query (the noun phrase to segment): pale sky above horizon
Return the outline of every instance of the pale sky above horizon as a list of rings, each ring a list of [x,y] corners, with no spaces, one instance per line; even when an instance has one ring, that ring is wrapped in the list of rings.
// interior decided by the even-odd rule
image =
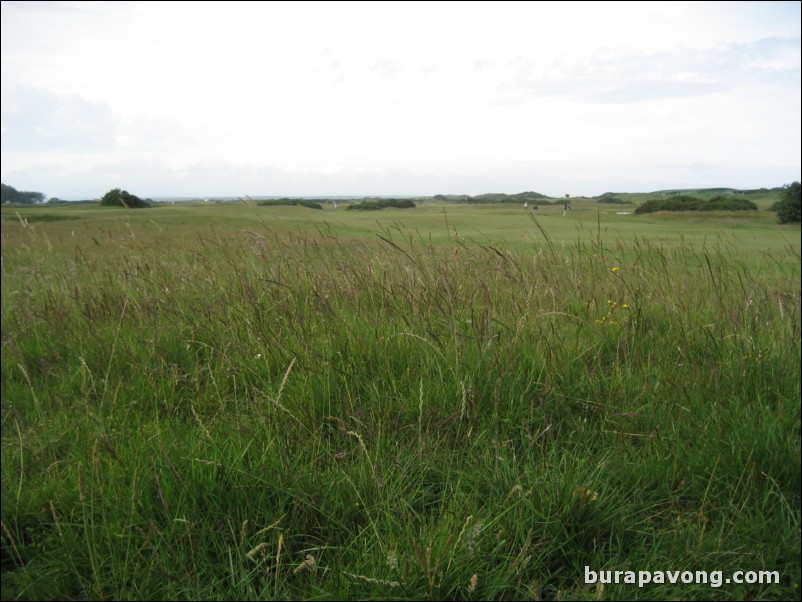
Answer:
[[[721,186],[748,188],[780,186],[801,179],[800,2],[296,2],[2,2],[2,183],[63,198],[94,198],[117,186],[141,197],[279,195],[415,195],[535,191],[554,196]]]

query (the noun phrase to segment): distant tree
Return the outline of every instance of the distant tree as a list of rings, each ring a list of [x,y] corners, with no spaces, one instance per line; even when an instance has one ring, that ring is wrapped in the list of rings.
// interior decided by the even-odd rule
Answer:
[[[121,206],[129,208],[147,208],[151,206],[149,203],[126,191],[117,188],[109,191],[101,198],[100,205],[103,206]]]
[[[779,221],[781,224],[802,222],[802,188],[799,182],[795,182],[790,185],[786,186],[779,201],[771,208],[777,211]]]
[[[46,195],[40,192],[26,191],[17,191],[14,187],[3,184],[0,184],[0,203],[21,204],[36,204],[44,202]]]

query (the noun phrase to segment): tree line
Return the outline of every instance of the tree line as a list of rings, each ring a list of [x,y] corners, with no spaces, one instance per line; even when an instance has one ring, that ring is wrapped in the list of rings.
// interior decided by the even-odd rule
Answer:
[[[45,194],[40,192],[28,191],[20,191],[11,186],[0,184],[0,203],[5,204],[13,204],[30,205],[42,203],[45,199]]]

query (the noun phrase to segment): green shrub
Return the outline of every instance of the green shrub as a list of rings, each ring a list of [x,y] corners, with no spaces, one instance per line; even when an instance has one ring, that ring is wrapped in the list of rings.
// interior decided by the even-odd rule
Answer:
[[[129,208],[148,208],[152,206],[146,201],[124,190],[117,188],[109,191],[101,198],[100,206],[121,206]]]
[[[779,201],[773,205],[771,209],[777,211],[779,222],[783,224],[790,223],[800,223],[802,220],[802,188],[799,182],[795,182],[786,187]]]
[[[677,195],[668,198],[650,199],[639,206],[635,211],[636,214],[660,211],[693,211],[698,210],[703,202],[701,199],[686,195]]]
[[[753,202],[746,199],[732,196],[722,195],[717,195],[701,206],[699,210],[709,211],[720,210],[724,211],[745,210],[757,210],[757,206]]]
[[[708,201],[687,195],[678,195],[665,198],[651,199],[643,203],[635,210],[635,214],[640,214],[659,211],[722,211],[745,210],[757,210],[757,206],[749,200],[732,196],[718,195]]]
[[[321,204],[317,202],[300,199],[293,199],[286,198],[282,199],[258,201],[258,206],[302,206],[311,209],[322,210],[323,208]]]
[[[366,200],[356,204],[351,204],[346,208],[350,210],[379,210],[391,207],[400,209],[411,208],[415,208],[416,204],[410,199],[378,199],[376,200]]]

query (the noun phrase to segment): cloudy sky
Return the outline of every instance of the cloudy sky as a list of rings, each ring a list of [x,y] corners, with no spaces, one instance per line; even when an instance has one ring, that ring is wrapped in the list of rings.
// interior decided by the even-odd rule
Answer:
[[[96,197],[117,186],[141,196],[394,195],[536,191],[555,196],[695,187],[772,187],[800,180],[800,2],[423,2],[2,2],[2,182],[60,198]]]

